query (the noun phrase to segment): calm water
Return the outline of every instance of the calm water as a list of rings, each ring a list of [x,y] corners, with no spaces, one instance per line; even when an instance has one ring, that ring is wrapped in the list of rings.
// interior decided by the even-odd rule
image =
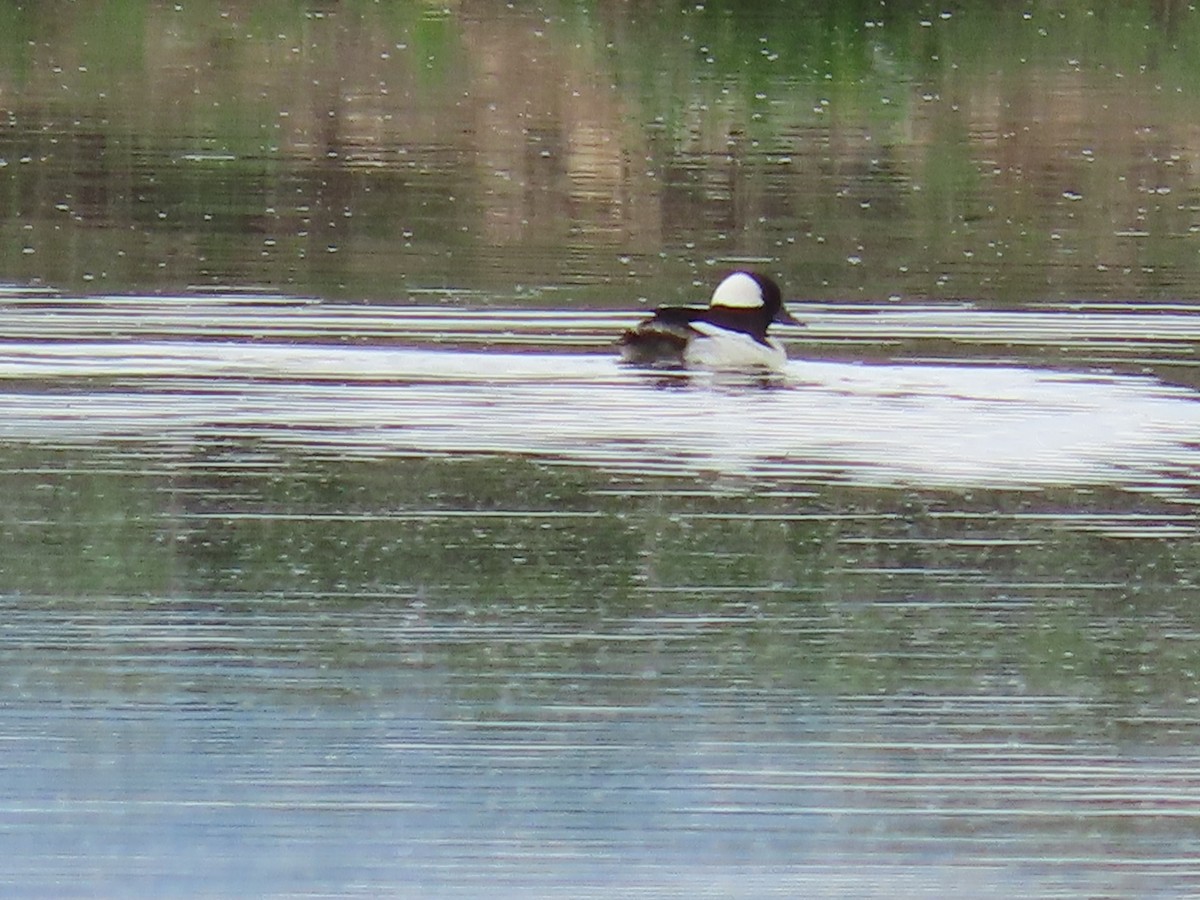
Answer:
[[[72,3],[7,6],[0,18],[0,483],[0,893],[16,896],[437,896],[1176,897],[1200,894],[1200,376],[1199,17],[1180,5],[877,5],[711,4]],[[780,276],[805,327],[780,329],[793,362],[772,380],[642,373],[616,365],[610,342],[646,305],[700,299],[722,269],[745,262]]]

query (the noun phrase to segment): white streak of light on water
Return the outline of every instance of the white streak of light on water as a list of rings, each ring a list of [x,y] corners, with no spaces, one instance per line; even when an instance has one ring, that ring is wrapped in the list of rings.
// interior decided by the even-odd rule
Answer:
[[[0,351],[0,440],[75,444],[105,439],[176,442],[225,437],[346,454],[513,453],[622,471],[789,478],[814,476],[863,484],[1025,488],[1103,484],[1173,493],[1195,486],[1200,459],[1200,395],[1147,377],[1070,373],[1013,366],[862,364],[792,361],[783,381],[772,386],[703,375],[687,380],[621,368],[610,356],[183,341],[9,343]]]

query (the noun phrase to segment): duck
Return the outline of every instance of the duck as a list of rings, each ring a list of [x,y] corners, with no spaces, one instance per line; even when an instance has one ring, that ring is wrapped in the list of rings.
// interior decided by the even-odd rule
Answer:
[[[728,274],[716,287],[707,307],[662,306],[651,316],[623,333],[617,342],[622,362],[642,367],[724,370],[781,370],[788,360],[782,344],[767,334],[771,323],[800,325],[783,304],[780,286],[769,277],[756,272],[740,270]]]

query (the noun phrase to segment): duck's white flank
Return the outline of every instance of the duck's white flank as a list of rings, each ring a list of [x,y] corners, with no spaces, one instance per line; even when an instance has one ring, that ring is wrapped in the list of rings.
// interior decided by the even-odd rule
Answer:
[[[768,337],[765,345],[744,333],[727,330],[703,321],[691,322],[691,327],[701,334],[689,341],[684,351],[684,361],[687,366],[718,370],[749,370],[765,368],[781,371],[787,364],[787,356],[781,344]]]

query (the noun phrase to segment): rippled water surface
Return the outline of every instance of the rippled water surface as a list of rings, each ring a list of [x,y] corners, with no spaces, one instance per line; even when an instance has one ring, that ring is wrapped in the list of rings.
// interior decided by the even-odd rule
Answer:
[[[3,896],[1179,897],[1200,894],[1200,376],[1200,164],[1195,146],[1200,19],[1175,4],[1028,5],[664,4],[152,3],[15,4],[0,13],[0,861]],[[770,378],[640,371],[615,362],[613,338],[657,302],[702,301],[721,271],[740,264],[777,275],[802,326],[778,329],[792,362]]]
[[[1198,857],[1196,512],[1200,411],[1195,389],[1157,376],[951,359],[862,363],[804,360],[801,328],[787,373],[769,381],[642,372],[618,366],[605,342],[625,319],[611,314],[464,312],[416,308],[387,311],[240,298],[37,298],[10,300],[0,361],[6,600],[0,655],[6,674],[4,786],[9,883],[24,893],[116,893],[413,894],[666,892],[694,895],[1093,894],[1181,895],[1200,883]],[[1106,317],[1030,317],[1026,338],[1105,340]],[[860,311],[811,321],[812,330],[848,343],[868,341],[881,321]],[[988,330],[988,315],[939,312],[937,328],[969,338]],[[890,333],[922,332],[928,312],[886,313]],[[1161,320],[1172,340],[1195,340],[1180,321]]]

